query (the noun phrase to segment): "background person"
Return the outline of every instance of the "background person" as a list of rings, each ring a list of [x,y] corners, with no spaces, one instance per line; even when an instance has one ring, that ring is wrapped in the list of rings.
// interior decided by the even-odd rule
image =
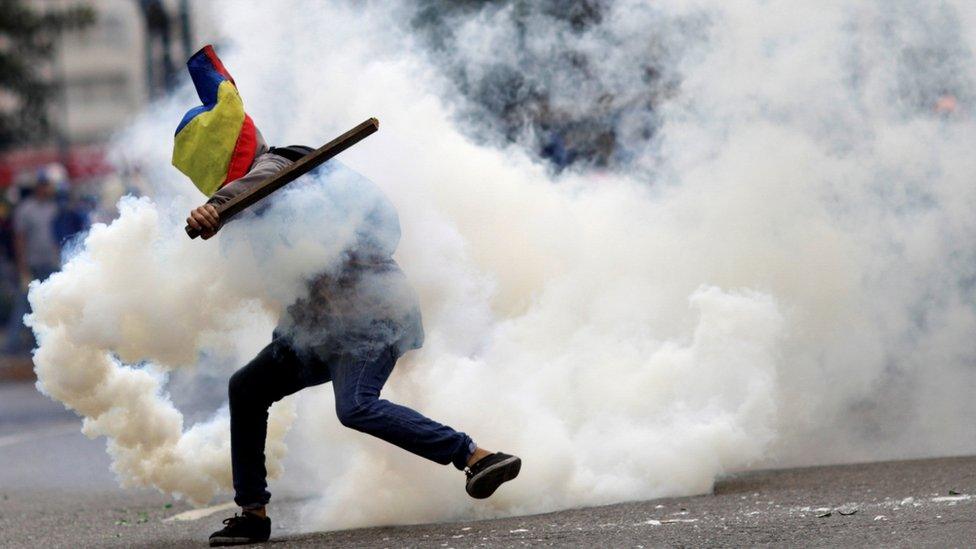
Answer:
[[[60,268],[60,257],[61,249],[55,233],[55,221],[59,209],[55,199],[54,183],[51,179],[53,170],[46,169],[39,171],[35,185],[28,195],[17,205],[13,215],[13,249],[20,287],[19,295],[14,299],[7,325],[7,335],[4,349],[8,354],[21,353],[33,347],[33,337],[23,323],[23,317],[30,311],[27,299],[27,289],[30,281],[45,279]]]

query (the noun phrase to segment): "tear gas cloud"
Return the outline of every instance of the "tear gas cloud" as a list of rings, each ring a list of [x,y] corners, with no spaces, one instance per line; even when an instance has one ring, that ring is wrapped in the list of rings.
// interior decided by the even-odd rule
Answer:
[[[328,528],[509,514],[708,491],[718,475],[747,468],[976,452],[976,350],[973,346],[976,213],[973,102],[974,9],[967,3],[861,2],[618,2],[587,2],[594,12],[579,25],[559,14],[560,2],[494,2],[444,13],[434,22],[425,3],[226,3],[220,24],[228,45],[221,51],[257,124],[274,144],[318,144],[371,114],[383,121],[383,131],[343,155],[344,163],[374,181],[398,208],[403,234],[397,257],[421,296],[427,340],[424,348],[401,359],[384,395],[465,431],[486,447],[521,454],[523,475],[487,502],[468,501],[456,473],[339,426],[329,388],[313,388],[282,402],[297,409],[282,477],[271,491],[309,497],[307,527]],[[161,180],[153,199],[126,199],[115,222],[95,229],[62,273],[31,289],[40,346],[36,359],[41,388],[86,416],[86,432],[107,435],[121,480],[205,499],[228,485],[227,435],[222,413],[187,429],[163,390],[165,373],[224,376],[267,342],[283,307],[302,291],[302,281],[333,261],[348,235],[348,220],[328,208],[329,176],[300,186],[278,199],[267,216],[229,225],[213,242],[189,242],[180,231],[185,212],[200,200],[177,172],[166,167],[173,126],[191,99],[184,95],[158,104],[125,132],[118,154],[143,157]],[[543,157],[539,118],[517,105],[552,105],[557,127],[613,133],[610,161],[588,157],[557,174]],[[281,466],[291,410],[281,409],[271,442],[275,467]],[[495,97],[512,91],[493,74],[524,75],[536,99]],[[957,97],[961,111],[937,114],[931,106],[946,92]],[[612,116],[586,119],[596,98],[606,95]],[[504,119],[495,107],[511,104],[513,116]],[[552,61],[569,50],[577,62]]]

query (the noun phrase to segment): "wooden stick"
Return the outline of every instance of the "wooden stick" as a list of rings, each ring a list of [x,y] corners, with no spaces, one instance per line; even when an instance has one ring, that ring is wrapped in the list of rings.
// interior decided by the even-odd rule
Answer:
[[[250,190],[240,194],[220,205],[215,206],[219,216],[221,226],[234,216],[292,181],[316,168],[322,164],[378,130],[379,123],[376,118],[370,118],[316,150],[311,152]],[[198,237],[201,233],[188,225],[184,228],[191,239]]]

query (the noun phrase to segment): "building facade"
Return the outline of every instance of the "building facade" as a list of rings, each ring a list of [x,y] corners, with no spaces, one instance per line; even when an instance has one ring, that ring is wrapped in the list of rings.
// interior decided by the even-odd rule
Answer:
[[[95,14],[94,22],[82,30],[63,33],[53,61],[41,69],[42,75],[53,83],[57,91],[52,98],[48,109],[52,130],[51,137],[40,142],[24,143],[0,156],[0,186],[11,184],[21,174],[49,162],[59,162],[66,166],[73,180],[101,175],[110,168],[104,163],[104,146],[116,131],[123,127],[152,100],[165,94],[176,82],[186,58],[213,37],[208,31],[209,2],[197,0],[30,0],[31,7],[40,10],[57,9],[79,4],[90,6]]]

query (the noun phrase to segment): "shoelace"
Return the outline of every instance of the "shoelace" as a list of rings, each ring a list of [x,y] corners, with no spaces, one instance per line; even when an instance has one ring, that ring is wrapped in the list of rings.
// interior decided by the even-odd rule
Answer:
[[[244,518],[243,516],[235,514],[234,516],[223,520],[222,522],[229,527],[231,527]]]
[[[471,466],[464,469],[464,471],[468,479],[475,475],[492,462],[492,458],[499,454],[490,454],[480,459]]]
[[[473,465],[465,468],[465,473],[468,479],[469,479],[478,474],[485,467],[487,462],[485,457],[477,462]]]

